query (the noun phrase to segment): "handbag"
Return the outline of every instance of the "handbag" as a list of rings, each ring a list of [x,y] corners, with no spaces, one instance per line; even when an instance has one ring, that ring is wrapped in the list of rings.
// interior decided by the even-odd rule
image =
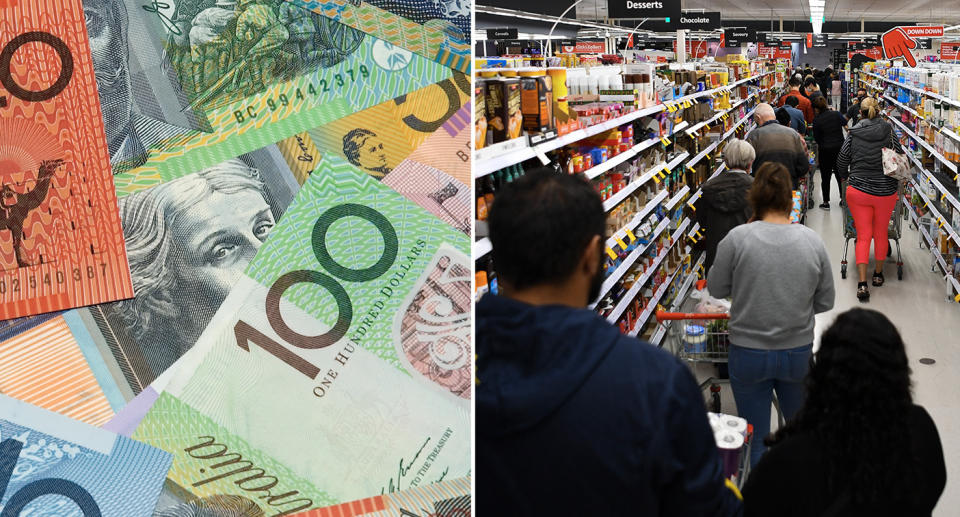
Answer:
[[[909,161],[905,154],[900,154],[890,148],[884,147],[882,150],[882,159],[884,175],[894,178],[902,182],[912,179],[912,173]]]

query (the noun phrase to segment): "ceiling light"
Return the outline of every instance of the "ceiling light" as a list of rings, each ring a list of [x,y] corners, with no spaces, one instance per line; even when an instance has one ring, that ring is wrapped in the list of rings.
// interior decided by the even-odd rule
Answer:
[[[821,8],[825,7],[825,0],[809,0],[809,3],[811,7],[821,7]]]

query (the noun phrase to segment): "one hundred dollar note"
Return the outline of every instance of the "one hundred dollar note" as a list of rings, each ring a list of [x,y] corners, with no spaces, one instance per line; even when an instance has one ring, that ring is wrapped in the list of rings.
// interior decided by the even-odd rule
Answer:
[[[325,508],[320,508],[296,514],[292,517],[469,517],[471,513],[471,489],[470,478],[466,477],[437,483],[390,494],[381,495]]]
[[[165,2],[132,0],[83,0],[98,88],[118,196],[123,196],[263,147],[309,129],[451,77],[451,69],[338,22],[280,0],[174,0]]]
[[[171,455],[161,450],[4,396],[0,394],[0,514],[8,516],[66,517],[120,516],[131,517],[148,517],[152,515],[171,462]]]
[[[295,4],[382,39],[390,44],[406,49],[456,70],[469,74],[471,53],[470,42],[472,0],[288,0]]]
[[[192,350],[185,355],[166,388],[132,436],[174,453],[172,481],[183,487],[194,486],[198,470],[186,467],[192,459],[188,450],[203,436],[216,436],[217,450],[256,449],[311,483],[337,503],[403,490],[470,474],[470,271],[469,238],[340,158],[324,157]],[[198,426],[197,430],[177,441],[161,440],[158,426]],[[178,406],[181,420],[162,410]]]

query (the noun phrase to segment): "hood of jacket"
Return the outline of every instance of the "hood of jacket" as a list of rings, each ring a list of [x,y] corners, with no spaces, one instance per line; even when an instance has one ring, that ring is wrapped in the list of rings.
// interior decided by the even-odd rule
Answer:
[[[578,390],[609,354],[622,336],[615,328],[592,311],[556,305],[533,306],[501,296],[485,295],[476,306],[477,380],[476,400],[477,420],[484,422],[483,431],[498,436],[510,435],[533,427],[562,406]]]
[[[730,170],[707,182],[703,187],[703,200],[715,210],[724,213],[740,213],[747,209],[749,204],[747,199],[746,192],[752,182],[752,178],[741,171]]]

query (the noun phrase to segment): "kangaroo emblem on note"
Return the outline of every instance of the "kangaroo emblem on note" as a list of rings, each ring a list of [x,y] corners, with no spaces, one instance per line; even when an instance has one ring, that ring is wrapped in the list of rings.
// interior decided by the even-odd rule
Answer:
[[[37,184],[33,189],[24,194],[20,194],[7,184],[3,184],[0,193],[0,230],[8,230],[12,233],[13,246],[19,268],[32,266],[23,256],[22,246],[24,222],[31,211],[39,206],[46,198],[49,188],[50,180],[56,171],[63,163],[62,159],[43,161],[40,166]]]

